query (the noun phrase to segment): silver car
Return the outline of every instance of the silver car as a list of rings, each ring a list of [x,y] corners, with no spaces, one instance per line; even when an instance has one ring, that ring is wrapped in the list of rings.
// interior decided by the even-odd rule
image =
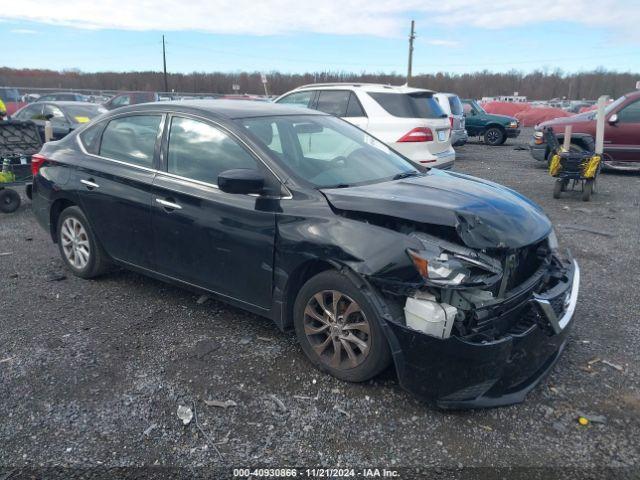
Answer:
[[[448,116],[451,126],[451,143],[454,147],[464,145],[468,139],[468,135],[465,128],[465,121],[463,107],[461,100],[457,95],[450,93],[435,93],[434,97]]]

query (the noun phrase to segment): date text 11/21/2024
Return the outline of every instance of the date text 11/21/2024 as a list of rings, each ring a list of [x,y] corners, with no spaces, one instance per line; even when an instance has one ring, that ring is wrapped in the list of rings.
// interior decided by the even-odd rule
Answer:
[[[365,468],[361,469],[345,468],[289,468],[275,469],[271,468],[263,469],[264,468],[257,469],[242,468],[233,470],[233,478],[261,477],[269,478],[278,477],[325,478],[334,478],[338,477],[347,478],[400,478],[400,473],[396,470],[381,468]]]

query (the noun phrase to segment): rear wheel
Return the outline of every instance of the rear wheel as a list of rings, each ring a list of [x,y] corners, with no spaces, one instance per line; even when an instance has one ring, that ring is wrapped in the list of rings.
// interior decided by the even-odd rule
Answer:
[[[93,278],[105,272],[108,267],[108,261],[104,251],[97,241],[82,210],[77,205],[66,209],[60,214],[57,227],[57,240],[60,252],[64,262],[73,274],[82,278]]]
[[[0,210],[4,213],[13,213],[20,207],[21,201],[20,195],[12,189],[5,188],[0,190]]]
[[[499,145],[503,143],[506,136],[503,130],[497,127],[491,127],[485,131],[484,136],[484,141],[487,145],[494,146]]]
[[[294,308],[294,324],[298,340],[305,354],[316,367],[340,379],[355,382],[365,381],[375,376],[387,367],[390,361],[389,347],[376,317],[376,311],[366,296],[344,275],[336,271],[326,271],[315,276],[302,287],[297,297]]]

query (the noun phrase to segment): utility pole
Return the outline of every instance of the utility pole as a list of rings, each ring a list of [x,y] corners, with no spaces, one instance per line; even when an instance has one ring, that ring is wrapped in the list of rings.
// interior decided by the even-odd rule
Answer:
[[[165,93],[169,91],[168,88],[167,74],[166,63],[165,39],[164,35],[163,34],[162,37],[162,41],[163,59],[163,63],[164,83],[164,89]]]
[[[409,38],[409,50],[408,63],[407,82],[408,86],[410,82],[412,77],[412,66],[413,48],[413,44],[415,37],[415,22],[413,19],[411,22],[411,30]]]

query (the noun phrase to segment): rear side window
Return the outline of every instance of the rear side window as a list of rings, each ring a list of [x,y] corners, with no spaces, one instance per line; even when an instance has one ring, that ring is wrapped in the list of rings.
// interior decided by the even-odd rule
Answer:
[[[349,100],[346,114],[345,117],[362,117],[366,116],[366,115],[356,95],[352,91],[349,98]]]
[[[209,124],[188,118],[174,117],[171,124],[168,149],[168,172],[180,176],[216,185],[217,186],[219,173],[232,169],[257,169],[257,162],[237,141],[220,129]]]
[[[449,96],[448,99],[451,111],[453,115],[463,115],[464,111],[463,110],[462,102],[460,101],[459,97],[455,96]]]
[[[282,98],[277,102],[280,104],[284,104],[301,107],[308,107],[312,97],[315,91],[306,91],[304,92],[300,92],[294,93]]]
[[[104,126],[104,122],[101,122],[90,127],[81,132],[79,135],[80,140],[87,152],[94,154],[99,154],[99,134]]]
[[[442,118],[447,116],[438,103],[433,97],[431,93],[415,93],[409,94],[389,93],[383,92],[379,93],[370,91],[369,95],[385,110],[393,116],[404,118]]]
[[[161,120],[161,115],[135,115],[111,120],[104,131],[100,148],[100,155],[109,158],[148,168],[152,167],[156,141]]]
[[[327,91],[320,91],[317,103],[316,109],[326,113],[341,117],[346,116],[349,101],[351,92],[347,91],[325,90]]]
[[[42,113],[42,105],[33,104],[35,105],[30,105],[24,108],[17,113],[14,117],[19,120],[43,120]]]

